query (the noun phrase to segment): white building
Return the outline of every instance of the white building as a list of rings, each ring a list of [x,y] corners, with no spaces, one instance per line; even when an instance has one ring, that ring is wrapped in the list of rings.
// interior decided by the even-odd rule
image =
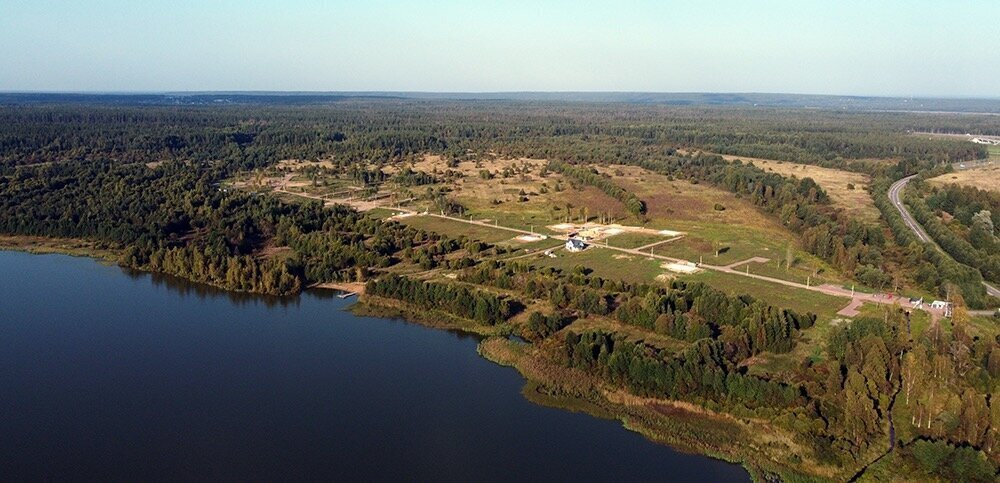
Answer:
[[[588,245],[582,240],[575,238],[571,238],[567,240],[565,246],[566,250],[570,252],[578,252],[584,250]]]
[[[930,304],[930,308],[937,310],[944,310],[944,316],[949,317],[952,313],[952,307],[951,303],[945,301],[935,300]]]

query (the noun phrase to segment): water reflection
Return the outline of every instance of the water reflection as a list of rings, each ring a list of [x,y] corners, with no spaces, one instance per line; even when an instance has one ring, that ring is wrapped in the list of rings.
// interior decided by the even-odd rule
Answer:
[[[161,480],[508,481],[748,481],[747,472],[737,466],[653,444],[611,420],[534,405],[521,396],[525,381],[516,371],[486,361],[475,352],[477,336],[428,329],[396,319],[357,316],[342,310],[352,304],[332,291],[309,291],[298,297],[266,297],[231,293],[171,277],[120,270],[85,259],[0,252],[0,274],[0,289],[0,447],[0,473],[4,480]]]
[[[255,304],[260,303],[269,308],[280,307],[298,307],[301,299],[297,296],[277,296],[228,291],[210,285],[197,283],[173,275],[151,272],[147,272],[120,266],[121,271],[130,278],[134,280],[148,278],[155,287],[163,287],[186,298],[192,296],[201,301],[212,298],[225,298],[236,305]],[[323,299],[335,297],[335,292],[326,290],[315,290],[310,292]]]

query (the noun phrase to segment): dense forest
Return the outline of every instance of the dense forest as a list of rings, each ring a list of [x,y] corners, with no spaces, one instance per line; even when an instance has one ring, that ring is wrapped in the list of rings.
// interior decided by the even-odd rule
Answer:
[[[931,187],[926,183],[914,183],[914,189],[907,192],[906,201],[915,217],[937,244],[958,261],[979,270],[984,278],[993,282],[1000,282],[1000,241],[994,228],[1000,221],[1000,195],[974,188],[951,185],[940,187]]]
[[[467,287],[414,280],[399,276],[386,276],[367,282],[366,295],[385,297],[402,301],[419,308],[432,311],[437,310],[459,317],[490,325],[494,325],[506,321],[520,310],[521,306],[517,301],[487,291],[471,289]]]
[[[747,296],[732,297],[704,285],[675,282],[666,287],[635,284],[518,263],[493,261],[463,270],[459,280],[504,290],[517,290],[526,299],[541,299],[557,308],[552,314],[532,313],[522,335],[533,341],[556,335],[562,350],[562,362],[568,366],[583,369],[637,394],[685,400],[746,417],[767,417],[795,431],[815,452],[817,458],[839,465],[852,465],[885,445],[886,428],[894,411],[913,416],[906,428],[896,427],[915,438],[899,451],[934,471],[973,481],[990,481],[997,468],[973,448],[984,449],[996,458],[993,449],[1000,440],[1000,406],[990,392],[1000,381],[1000,341],[970,337],[964,309],[955,315],[953,331],[945,331],[939,326],[917,337],[912,334],[909,314],[894,309],[879,317],[859,317],[851,324],[833,329],[822,361],[808,361],[774,379],[747,374],[744,362],[762,353],[786,353],[795,349],[801,331],[811,327],[816,317],[773,307]],[[623,323],[690,343],[684,350],[668,349],[617,333],[595,330],[573,331],[572,319],[594,313],[603,314]]]
[[[872,186],[873,200],[896,242],[896,271],[910,271],[914,280],[925,289],[945,298],[950,287],[957,287],[971,307],[984,307],[987,302],[985,289],[982,284],[983,278],[980,272],[974,268],[963,264],[937,250],[933,244],[921,242],[913,233],[890,200],[887,194],[891,180],[881,177]]]
[[[322,104],[187,106],[122,106],[98,104],[6,105],[0,111],[0,162],[6,165],[82,159],[111,159],[130,162],[175,159],[195,161],[226,161],[247,168],[289,158],[306,159],[329,157],[347,165],[361,160],[387,161],[428,151],[461,157],[467,150],[552,159],[613,162],[636,161],[671,148],[695,148],[725,154],[787,160],[841,167],[875,157],[917,161],[960,161],[986,157],[985,147],[961,141],[933,140],[908,134],[935,126],[942,132],[967,132],[973,116],[938,114],[843,112],[717,107],[694,107],[627,104],[582,104],[547,102],[427,101],[388,99],[338,99]]]
[[[270,197],[218,188],[217,182],[224,174],[224,169],[201,163],[166,162],[152,169],[142,164],[100,161],[84,161],[24,166],[17,168],[12,176],[0,177],[0,229],[3,233],[90,239],[121,248],[123,265],[176,275],[233,290],[272,294],[294,294],[311,282],[366,280],[371,269],[390,265],[400,256],[431,266],[449,252],[462,247],[457,241],[443,241],[439,235],[416,231],[399,224],[383,223],[345,207],[323,208],[320,203],[287,204]]]

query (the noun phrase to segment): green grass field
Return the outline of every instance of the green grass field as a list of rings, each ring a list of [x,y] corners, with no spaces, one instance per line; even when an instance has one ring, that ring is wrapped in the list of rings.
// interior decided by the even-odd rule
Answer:
[[[522,230],[533,231],[541,234],[552,235],[558,234],[545,227],[559,222],[553,221],[548,213],[536,211],[510,212],[486,209],[466,211],[466,216],[472,215],[473,219],[480,220],[487,219],[494,220],[501,225]]]
[[[389,217],[399,213],[399,211],[386,208],[375,208],[365,212],[368,216],[373,217],[379,219],[386,219]]]
[[[678,229],[689,233],[686,237],[654,248],[654,253],[694,261],[703,258],[704,263],[716,265],[726,265],[742,261],[754,257],[762,257],[771,259],[784,258],[786,244],[792,243],[791,237],[784,237],[768,231],[754,229],[749,227],[702,223],[678,223]]]
[[[733,269],[743,272],[749,268],[749,273],[805,284],[816,285],[831,283],[840,283],[839,279],[826,276],[826,271],[818,275],[813,275],[813,270],[808,267],[797,265],[793,265],[791,269],[778,266],[779,260],[770,260],[772,261],[761,263],[752,262],[733,267]]]
[[[573,253],[563,250],[555,251],[557,258],[551,258],[540,255],[536,258],[528,258],[532,264],[541,267],[553,267],[569,271],[579,265],[591,270],[593,275],[609,279],[621,280],[631,282],[640,282],[651,283],[655,281],[657,276],[666,272],[660,268],[661,260],[650,260],[644,257],[623,254],[618,252],[597,247],[591,247],[581,252]]]
[[[731,294],[747,294],[771,304],[805,313],[810,312],[817,314],[820,319],[828,320],[834,318],[837,311],[846,306],[850,301],[846,298],[833,296],[770,282],[737,275],[705,270],[697,274],[685,276],[684,280],[698,281],[706,283],[718,289]]]
[[[635,233],[626,232],[609,237],[607,240],[611,246],[623,248],[637,248],[648,244],[665,241],[671,238],[657,234]],[[673,243],[679,242],[681,240],[675,240]]]
[[[979,316],[970,318],[970,324],[981,337],[991,339],[1000,335],[1000,324],[997,319],[991,316]]]
[[[515,237],[517,233],[502,229],[498,229],[430,216],[413,216],[405,218],[400,218],[398,221],[412,227],[456,238],[462,236],[471,239],[479,240],[488,243],[496,243],[509,240]]]

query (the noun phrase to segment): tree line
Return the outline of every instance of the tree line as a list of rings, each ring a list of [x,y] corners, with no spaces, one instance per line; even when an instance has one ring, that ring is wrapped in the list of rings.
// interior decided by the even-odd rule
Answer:
[[[387,223],[343,206],[326,209],[318,202],[288,204],[271,197],[224,188],[220,183],[227,170],[208,163],[167,162],[152,168],[139,164],[124,164],[112,161],[79,161],[17,167],[11,176],[0,176],[0,233],[91,239],[121,250],[121,264],[134,268],[164,272],[228,289],[280,295],[296,293],[310,283],[365,280],[375,271],[405,259],[430,266],[443,262],[448,254],[466,247],[461,243],[392,222]]]
[[[918,180],[905,194],[905,201],[910,207],[914,216],[937,243],[959,262],[977,268],[987,280],[1000,283],[1000,238],[996,236],[995,224],[1000,221],[1000,196],[971,187],[952,185],[932,188],[926,183]],[[951,221],[947,224],[936,213],[947,214]]]
[[[912,277],[919,285],[943,298],[947,297],[947,287],[957,287],[970,307],[979,308],[986,306],[987,298],[981,273],[976,269],[960,263],[948,256],[939,252],[933,244],[920,241],[913,233],[887,195],[891,180],[883,177],[873,181],[871,188],[872,198],[881,215],[881,219],[887,224],[897,245],[901,247],[900,264],[909,267]]]
[[[484,290],[473,289],[456,284],[421,281],[398,275],[386,275],[370,280],[366,285],[365,294],[397,300],[425,310],[442,311],[455,316],[489,325],[495,325],[505,321],[523,309],[522,305],[516,300]]]
[[[567,163],[558,161],[550,161],[545,169],[560,173],[569,178],[577,181],[585,185],[596,187],[609,196],[623,203],[630,214],[640,218],[646,213],[646,204],[636,195],[615,184],[609,177],[601,174],[592,168],[577,167]]]

